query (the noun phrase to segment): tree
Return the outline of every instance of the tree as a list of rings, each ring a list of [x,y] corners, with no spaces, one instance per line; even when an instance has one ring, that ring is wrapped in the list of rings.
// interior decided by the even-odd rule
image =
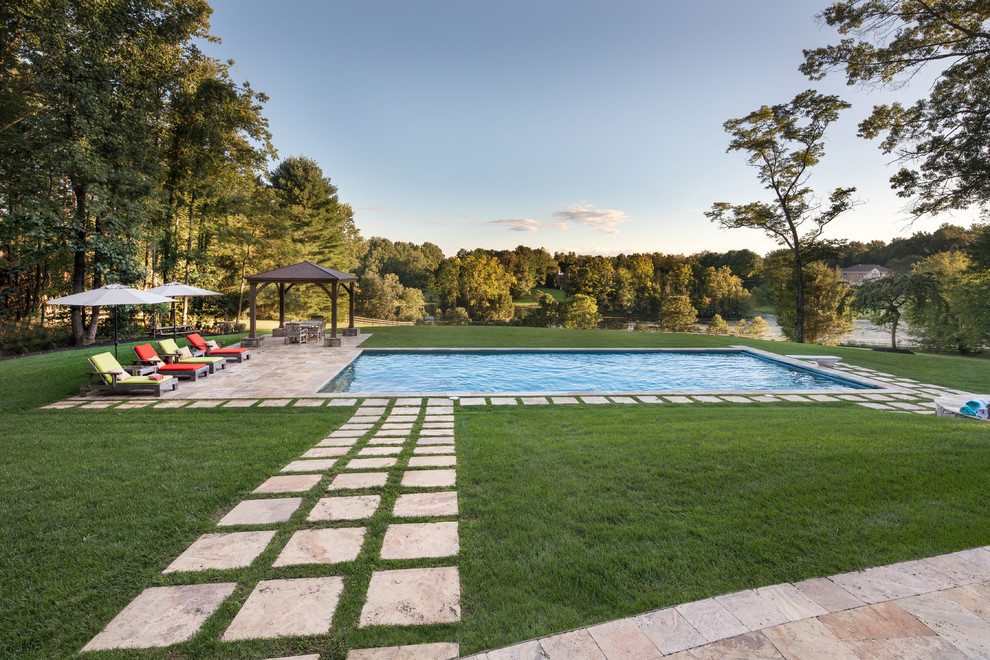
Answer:
[[[296,156],[284,159],[271,173],[271,184],[275,194],[276,209],[284,214],[290,233],[287,237],[297,248],[300,257],[344,271],[351,270],[356,263],[354,256],[355,246],[360,237],[354,225],[353,212],[350,206],[339,201],[336,188],[315,161],[309,158]]]
[[[466,309],[473,321],[510,320],[515,313],[510,290],[514,279],[506,272],[497,258],[475,254],[467,254],[463,258],[456,257],[445,260],[438,270],[435,287],[436,297],[442,308],[462,307]]]
[[[763,231],[789,250],[793,256],[793,281],[789,284],[795,291],[795,342],[805,342],[804,334],[806,307],[803,272],[807,261],[826,225],[851,207],[854,188],[837,188],[830,194],[827,206],[815,200],[811,189],[806,186],[811,170],[824,156],[824,136],[826,128],[837,119],[840,111],[851,106],[836,96],[821,95],[812,89],[797,95],[790,103],[763,107],[742,118],[728,120],[723,127],[732,137],[728,151],[740,151],[747,154],[749,164],[757,169],[759,179],[773,194],[773,201],[734,205],[723,202],[715,203],[706,216],[724,228],[755,228]]]
[[[799,330],[807,343],[835,344],[852,329],[854,317],[851,307],[852,293],[849,286],[841,280],[838,269],[830,268],[822,261],[814,261],[804,265],[803,282],[806,295],[806,308],[801,316],[804,326]],[[799,331],[794,288],[789,285],[794,279],[794,263],[791,253],[784,251],[769,255],[764,261],[764,277],[774,294],[774,300],[778,323],[784,335],[789,339],[794,340]]]
[[[608,305],[609,298],[613,285],[614,267],[610,259],[600,256],[579,256],[576,261],[566,270],[563,289],[569,296],[580,294],[588,295],[595,300],[598,307],[604,307]]]
[[[859,125],[859,135],[870,140],[886,134],[880,146],[884,153],[893,153],[903,166],[890,180],[901,197],[918,196],[911,210],[917,215],[967,208],[974,204],[985,206],[990,197],[990,170],[985,166],[990,154],[990,132],[986,131],[990,105],[990,6],[985,0],[844,0],[829,5],[819,17],[845,37],[838,44],[804,51],[805,60],[800,70],[813,79],[820,79],[835,69],[844,69],[848,84],[877,88],[903,85],[922,69],[933,68],[939,72],[928,96],[907,107],[897,103],[874,106],[872,115]]]
[[[912,274],[920,281],[914,290],[907,317],[915,334],[925,346],[936,348],[955,348],[962,354],[990,345],[990,307],[986,302],[990,297],[990,274],[974,271],[966,254],[946,252],[929,257],[912,267]]]
[[[895,272],[886,277],[865,281],[856,288],[853,310],[869,314],[872,323],[882,327],[891,327],[891,348],[897,349],[897,330],[903,311],[912,300],[912,295],[917,287],[918,279],[909,273]]]
[[[582,329],[595,329],[602,318],[594,299],[584,294],[577,294],[563,305],[560,314],[560,320],[565,328]]]

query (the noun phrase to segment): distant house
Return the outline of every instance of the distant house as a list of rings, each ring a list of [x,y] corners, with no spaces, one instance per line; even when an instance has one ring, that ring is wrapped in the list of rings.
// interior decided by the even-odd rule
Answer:
[[[874,264],[859,264],[847,268],[841,269],[840,274],[841,279],[851,285],[856,286],[865,281],[875,279],[886,277],[890,274],[890,270],[882,266]]]

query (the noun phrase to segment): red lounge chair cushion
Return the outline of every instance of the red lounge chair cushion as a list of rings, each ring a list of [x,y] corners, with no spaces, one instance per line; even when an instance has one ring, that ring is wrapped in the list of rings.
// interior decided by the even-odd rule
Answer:
[[[187,340],[198,350],[206,352],[209,348],[202,337],[197,333],[192,333],[187,336]],[[209,350],[208,352],[215,355],[232,354],[238,354],[248,352],[248,349],[242,348],[224,348]]]
[[[193,363],[175,363],[161,366],[158,367],[159,372],[178,371],[194,371],[208,365]]]
[[[158,355],[154,348],[149,344],[144,344],[133,347],[135,348],[133,349],[141,361],[146,364],[157,364],[161,366],[165,363]]]

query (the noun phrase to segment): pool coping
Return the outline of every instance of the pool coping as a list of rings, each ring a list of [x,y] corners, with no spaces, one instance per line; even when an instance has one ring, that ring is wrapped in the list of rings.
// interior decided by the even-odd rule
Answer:
[[[492,397],[573,396],[680,396],[703,395],[733,395],[737,396],[834,394],[897,393],[911,392],[907,388],[853,374],[849,374],[837,369],[812,365],[808,362],[743,345],[734,345],[727,347],[703,348],[536,348],[532,347],[514,348],[362,348],[358,348],[354,358],[331,375],[325,383],[332,381],[351,363],[366,352],[412,353],[435,352],[496,352],[503,351],[516,353],[537,352],[543,353],[552,352],[568,353],[583,352],[595,353],[614,352],[618,353],[695,352],[734,353],[744,352],[765,359],[831,378],[860,384],[866,388],[848,387],[824,390],[820,389],[801,390],[797,389],[739,390],[724,389],[720,390],[552,390],[486,391],[431,391],[317,392],[312,396],[331,398],[346,397],[398,397],[419,396],[442,397],[454,399],[484,396]]]

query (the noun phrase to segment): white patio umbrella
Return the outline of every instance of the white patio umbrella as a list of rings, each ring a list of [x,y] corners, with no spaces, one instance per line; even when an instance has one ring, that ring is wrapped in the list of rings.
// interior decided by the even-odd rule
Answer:
[[[143,304],[175,303],[174,299],[153,293],[118,284],[111,284],[99,288],[50,300],[46,304],[51,305],[90,306],[109,306]],[[118,354],[118,334],[116,309],[114,311],[114,336],[115,358]]]
[[[160,295],[175,297],[206,296],[220,295],[220,293],[173,281],[148,290],[148,292],[156,293]],[[175,318],[175,301],[173,300],[171,308],[171,316],[173,331],[173,339],[177,338]]]

